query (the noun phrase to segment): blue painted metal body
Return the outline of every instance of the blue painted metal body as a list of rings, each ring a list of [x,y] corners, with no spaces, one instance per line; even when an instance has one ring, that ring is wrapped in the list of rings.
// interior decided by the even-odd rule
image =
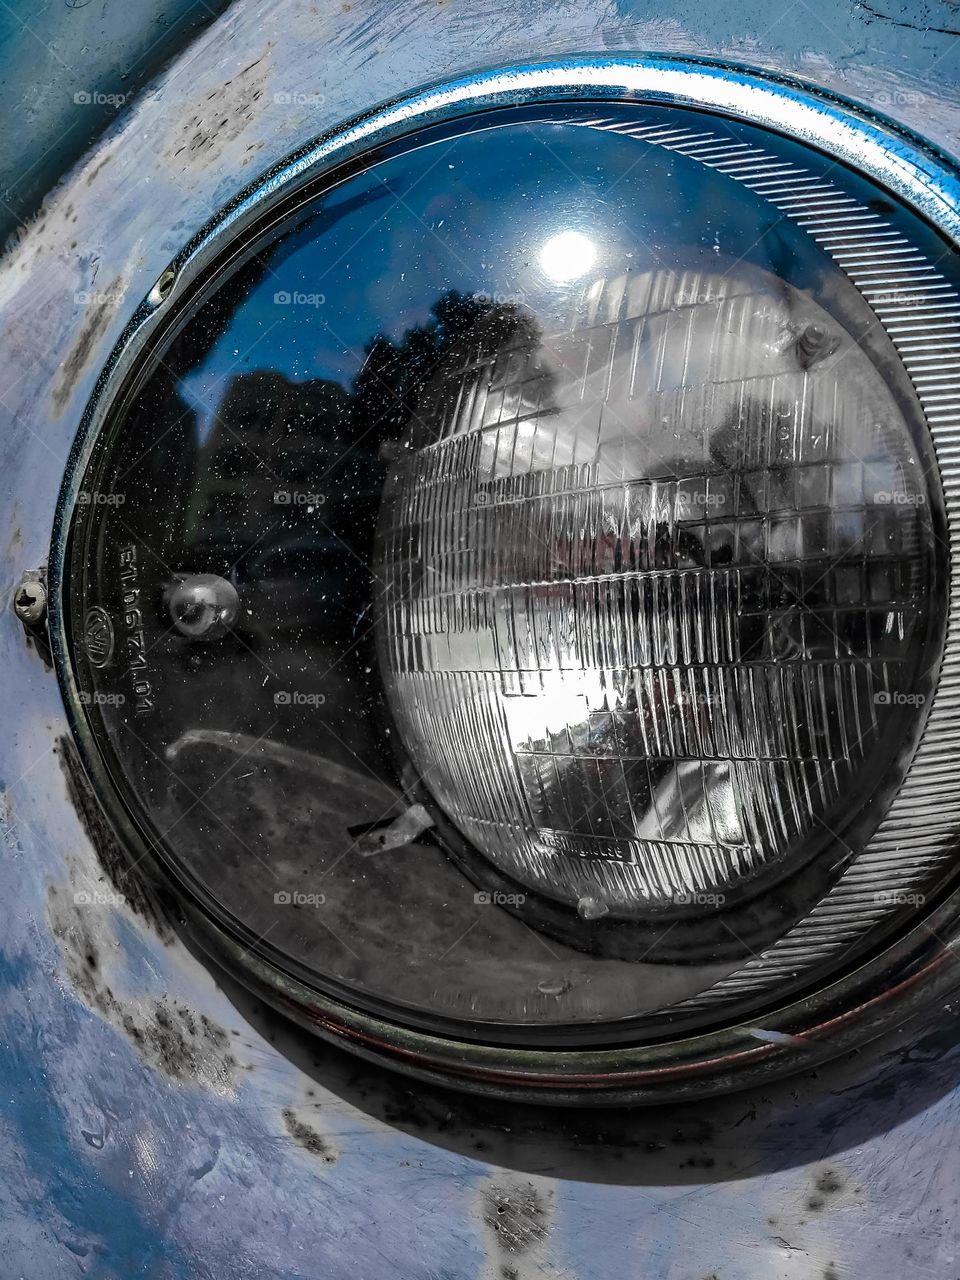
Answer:
[[[136,878],[128,875],[78,776],[56,681],[8,608],[0,615],[2,837],[0,871],[0,1277],[174,1280],[178,1277],[444,1280],[552,1276],[591,1280],[731,1280],[913,1274],[953,1280],[960,1272],[956,1219],[960,1058],[951,1009],[864,1055],[710,1107],[593,1115],[531,1110],[472,1100],[383,1075],[293,1031],[197,958]],[[609,4],[312,3],[239,0],[197,38],[65,179],[0,267],[0,587],[7,603],[22,571],[45,561],[64,463],[101,366],[126,323],[172,255],[251,179],[334,124],[419,85],[482,67],[577,51],[649,49],[730,58],[803,77],[910,125],[951,156],[960,155],[960,103],[956,90],[960,16],[954,3],[832,5],[820,0],[781,5]]]

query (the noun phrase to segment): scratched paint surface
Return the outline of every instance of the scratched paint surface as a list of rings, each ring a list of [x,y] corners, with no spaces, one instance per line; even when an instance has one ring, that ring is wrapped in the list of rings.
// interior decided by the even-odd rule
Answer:
[[[228,0],[139,0],[135,6],[89,0],[5,0],[0,9],[0,87],[6,120],[17,123],[0,134],[0,238],[6,238],[35,208],[48,189],[116,117],[126,101],[153,78],[178,48],[227,6]]]
[[[759,1094],[666,1113],[546,1114],[459,1098],[376,1073],[294,1032],[195,959],[83,808],[55,682],[5,607],[0,619],[0,721],[6,729],[0,753],[0,1273],[5,1277],[173,1280],[177,1277],[450,1280],[568,1277],[578,1280],[760,1280],[912,1275],[957,1280],[958,1094],[952,1013],[883,1049]],[[99,367],[130,313],[175,251],[240,186],[325,127],[393,94],[459,71],[536,55],[600,49],[652,49],[722,55],[804,76],[914,125],[951,153],[960,154],[959,5],[948,3],[842,5],[811,0],[759,5],[438,2],[341,4],[239,0],[198,39],[49,198],[45,209],[0,267],[0,591],[6,603],[22,569],[44,562],[62,465]]]

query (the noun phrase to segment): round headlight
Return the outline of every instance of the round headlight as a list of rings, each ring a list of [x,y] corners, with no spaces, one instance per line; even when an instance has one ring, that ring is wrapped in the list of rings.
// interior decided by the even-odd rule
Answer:
[[[715,69],[628,61],[499,72],[392,106],[343,130],[236,203],[176,261],[135,318],[99,388],[67,478],[51,567],[54,648],[84,757],[125,840],[175,881],[199,939],[303,1019],[412,1068],[506,1090],[677,1092],[688,1077],[726,1088],[745,1070],[843,1046],[812,1028],[853,1009],[915,922],[951,885],[960,787],[946,766],[957,697],[950,539],[960,508],[955,440],[960,336],[957,255],[941,231],[932,165],[898,140],[898,167],[884,170],[881,127],[771,84]]]
[[[902,716],[884,714],[881,701],[892,683],[899,695],[930,662],[936,473],[883,377],[856,337],[870,321],[852,307],[843,322],[785,279],[735,262],[720,270],[681,232],[673,266],[625,271],[617,259],[581,290],[570,325],[546,334],[525,315],[496,309],[446,355],[427,386],[386,482],[377,556],[380,670],[403,746],[444,812],[478,853],[528,888],[577,907],[583,916],[621,915],[742,898],[832,842],[901,757],[904,733],[914,739],[925,699],[904,699]],[[670,250],[659,244],[640,255],[662,260]]]

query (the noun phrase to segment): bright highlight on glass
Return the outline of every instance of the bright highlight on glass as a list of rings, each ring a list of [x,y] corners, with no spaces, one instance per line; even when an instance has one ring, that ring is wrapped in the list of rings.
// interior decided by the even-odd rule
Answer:
[[[541,250],[539,259],[542,270],[551,280],[561,283],[572,281],[584,275],[594,264],[596,257],[596,247],[588,237],[577,231],[565,231],[557,234],[548,239]]]

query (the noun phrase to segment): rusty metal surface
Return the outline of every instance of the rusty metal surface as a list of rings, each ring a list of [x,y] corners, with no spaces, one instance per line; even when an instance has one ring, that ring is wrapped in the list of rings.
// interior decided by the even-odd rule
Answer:
[[[0,267],[0,662],[2,825],[0,829],[0,1236],[3,1276],[171,1280],[175,1277],[443,1278],[618,1277],[671,1280],[915,1275],[957,1280],[956,1021],[950,1012],[875,1052],[758,1094],[682,1111],[591,1116],[533,1112],[468,1100],[381,1075],[295,1033],[197,960],[138,878],[129,876],[75,769],[58,691],[41,653],[26,643],[10,599],[23,571],[44,562],[65,457],[101,364],[127,319],[174,253],[242,185],[327,127],[401,91],[480,66],[573,51],[643,48],[721,56],[802,76],[904,121],[954,155],[960,153],[960,10],[952,3],[833,5],[824,0],[745,5],[544,3],[317,3],[236,1],[125,114],[56,192]]]

